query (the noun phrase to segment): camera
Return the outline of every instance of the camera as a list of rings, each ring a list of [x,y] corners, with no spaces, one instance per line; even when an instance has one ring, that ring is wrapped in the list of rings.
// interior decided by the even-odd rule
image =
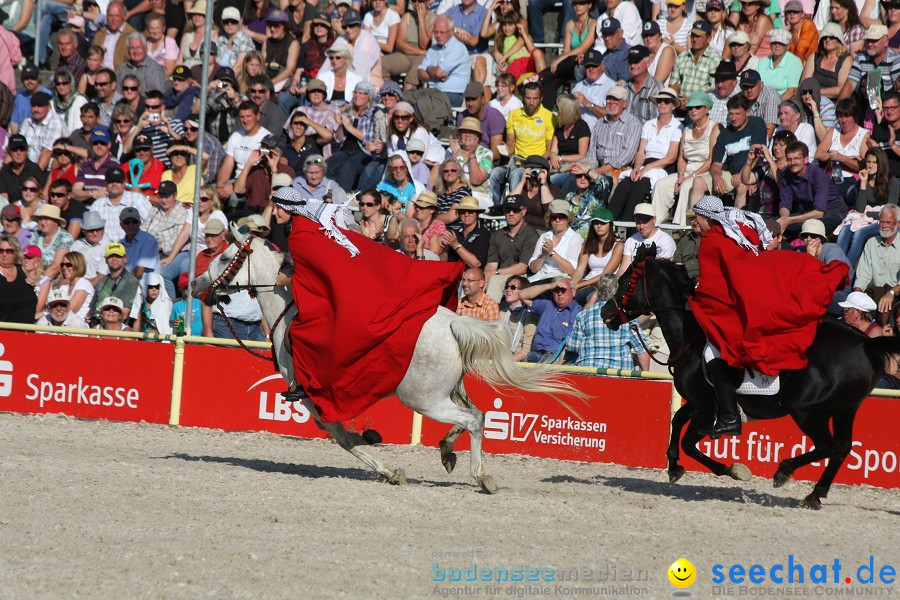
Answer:
[[[268,148],[262,147],[259,152],[260,156],[268,156],[270,153],[272,151]]]
[[[760,157],[764,156],[764,153],[762,148],[757,148],[755,151],[755,156]]]
[[[540,170],[538,169],[530,169],[527,175],[527,178],[532,179],[538,179],[540,176]]]
[[[99,311],[94,310],[90,312],[86,321],[89,327],[93,328],[99,326],[102,322],[101,316]]]
[[[160,121],[160,115],[157,113],[151,113],[149,116],[149,122],[152,123],[156,123]]]

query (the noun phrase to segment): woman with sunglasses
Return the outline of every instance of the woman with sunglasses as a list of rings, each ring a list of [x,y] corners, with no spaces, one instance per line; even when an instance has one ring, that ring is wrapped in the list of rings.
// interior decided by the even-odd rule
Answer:
[[[457,221],[458,217],[454,206],[460,202],[462,198],[472,195],[472,190],[460,163],[455,158],[451,157],[442,162],[436,170],[435,184],[431,187],[438,196],[438,210],[437,219],[448,225]]]
[[[564,200],[553,200],[549,205],[543,221],[549,230],[544,233],[539,237],[529,263],[529,268],[534,274],[528,279],[533,283],[545,283],[559,276],[566,275],[570,277],[574,275],[585,240],[574,230],[570,226],[572,222],[572,216],[569,210],[569,206]]]
[[[821,31],[816,52],[807,59],[801,77],[801,81],[811,78],[815,78],[821,87],[821,95],[835,101],[847,79],[853,62],[852,57],[847,51],[843,38],[843,33],[837,23],[828,23]]]
[[[51,183],[60,179],[64,179],[74,185],[77,175],[77,167],[76,156],[67,148],[73,144],[69,138],[65,137],[54,141],[52,159],[50,164],[51,170],[43,189],[43,197],[48,197],[49,189]]]
[[[574,216],[572,227],[584,238],[588,238],[592,216],[597,210],[606,209],[613,186],[613,178],[607,175],[599,175],[596,171],[597,164],[594,159],[586,157],[578,160],[572,165],[570,173],[575,183],[575,190],[566,195],[565,201],[569,203],[570,209]]]
[[[575,299],[579,304],[584,305],[594,291],[594,287],[604,275],[615,274],[621,263],[624,252],[624,242],[615,236],[612,223],[613,215],[608,209],[598,208],[590,215],[588,234],[580,255],[573,279],[574,288],[576,292]]]
[[[241,74],[244,61],[248,53],[256,49],[255,44],[248,34],[243,31],[239,11],[234,7],[226,7],[222,13],[222,27],[217,44],[217,65],[232,68],[237,76]]]
[[[655,184],[669,174],[675,172],[679,148],[683,133],[683,125],[672,116],[679,101],[677,92],[671,88],[664,88],[651,98],[657,106],[659,116],[646,122],[643,127],[639,146],[636,154],[633,168],[622,172],[619,177],[619,182],[608,206],[617,220],[632,221],[635,207],[650,195]]]
[[[190,151],[182,140],[171,140],[167,152],[172,168],[163,172],[161,181],[171,181],[176,184],[178,201],[184,204],[192,204],[194,197],[197,164],[188,164]]]
[[[86,263],[84,258],[79,252],[67,252],[60,264],[60,273],[53,281],[50,286],[45,286],[39,294],[37,311],[41,312],[44,308],[50,291],[57,290],[64,292],[69,300],[69,307],[71,311],[83,319],[87,318],[92,299],[95,292],[94,287],[89,280],[84,277],[86,270]]]
[[[82,128],[81,115],[81,107],[89,101],[75,90],[78,83],[74,81],[72,73],[67,70],[58,70],[54,76],[54,92],[52,100],[52,107],[65,123],[68,131],[73,132]]]
[[[575,68],[583,57],[594,45],[596,34],[596,20],[590,17],[590,12],[593,7],[593,0],[574,0],[572,4],[574,15],[574,19],[566,23],[563,35],[563,53],[551,63],[549,67],[540,73],[543,91],[543,104],[549,110],[554,110],[559,87],[564,83],[574,80]]]
[[[168,335],[172,333],[173,329],[170,323],[170,318],[172,311],[173,303],[163,283],[163,278],[157,273],[153,272],[148,274],[146,290],[137,321],[134,327],[135,331],[146,333]]]
[[[524,361],[530,350],[539,318],[536,314],[531,312],[519,299],[519,292],[531,285],[525,275],[514,275],[507,279],[503,292],[503,302],[501,303],[499,320],[507,326],[510,336],[513,359],[517,361]]]
[[[116,105],[112,112],[111,121],[112,126],[111,130],[112,144],[111,153],[121,164],[125,164],[135,156],[135,152],[124,152],[125,142],[131,134],[136,122],[136,116],[134,111],[129,104],[121,103]]]
[[[326,53],[328,58],[326,62],[330,68],[326,69],[324,64],[320,70],[317,78],[326,84],[326,99],[339,107],[344,106],[352,100],[352,92],[362,80],[354,71],[352,55],[349,48],[344,40],[338,38],[331,46]]]
[[[64,229],[66,222],[60,215],[60,208],[48,203],[44,203],[33,216],[33,220],[37,222],[37,226],[30,239],[30,245],[37,246],[41,251],[46,277],[55,277],[60,271],[60,265],[65,255],[69,250],[74,242],[72,236]]]
[[[38,181],[35,177],[28,177],[21,183],[20,194],[20,198],[17,204],[20,208],[23,224],[28,224],[35,220],[35,215],[44,203]]]
[[[102,302],[100,308],[100,323],[93,327],[92,329],[108,331],[131,331],[125,322],[124,307],[122,300],[116,297],[106,297]]]
[[[390,193],[399,200],[407,215],[411,217],[415,215],[413,204],[418,196],[426,189],[423,185],[413,180],[411,176],[411,166],[404,151],[397,151],[388,158],[383,180],[376,186],[377,190]]]
[[[399,240],[399,220],[386,209],[381,195],[376,189],[368,189],[360,194],[358,202],[361,215],[359,222],[361,233],[374,241],[393,246]]]
[[[419,221],[419,228],[423,239],[424,247],[439,255],[444,251],[442,243],[443,235],[448,232],[445,224],[435,218],[438,206],[436,194],[424,189],[411,203],[413,211],[412,217]]]
[[[189,68],[202,64],[203,58],[203,43],[205,35],[206,13],[206,0],[198,0],[193,6],[185,11],[191,22],[191,28],[182,35],[177,65],[183,65]],[[218,42],[218,28],[214,23],[211,30],[211,42]]]
[[[34,324],[37,310],[37,298],[35,294],[33,285],[29,283],[27,276],[22,266],[23,255],[17,239],[13,236],[0,234],[0,322],[7,322],[29,324]]]
[[[439,162],[445,156],[445,151],[439,140],[433,136],[417,117],[414,108],[407,102],[401,101],[396,103],[387,120],[388,128],[388,152],[393,152],[397,150],[405,150],[407,145],[414,139],[421,141],[425,147],[423,159],[430,168]]]

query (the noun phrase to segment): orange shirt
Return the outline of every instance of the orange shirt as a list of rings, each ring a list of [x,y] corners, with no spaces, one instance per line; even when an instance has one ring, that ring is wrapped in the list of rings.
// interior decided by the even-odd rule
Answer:
[[[484,321],[494,321],[498,319],[500,311],[498,303],[491,298],[487,294],[483,294],[481,298],[477,303],[470,300],[465,296],[460,299],[457,310],[457,314],[461,316],[469,316]]]
[[[819,33],[815,25],[811,19],[804,17],[800,24],[799,34],[795,35],[792,31],[792,41],[789,47],[789,51],[805,62],[807,58],[817,50]]]

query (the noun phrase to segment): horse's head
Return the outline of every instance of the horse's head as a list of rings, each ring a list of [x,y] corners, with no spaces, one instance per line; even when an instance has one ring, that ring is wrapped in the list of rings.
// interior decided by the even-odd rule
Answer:
[[[669,261],[656,258],[657,248],[654,242],[649,246],[639,245],[631,265],[619,279],[618,287],[612,301],[606,303],[601,310],[601,315],[608,327],[614,330],[638,317],[662,310],[683,307],[684,298],[691,294],[692,285],[684,268]]]

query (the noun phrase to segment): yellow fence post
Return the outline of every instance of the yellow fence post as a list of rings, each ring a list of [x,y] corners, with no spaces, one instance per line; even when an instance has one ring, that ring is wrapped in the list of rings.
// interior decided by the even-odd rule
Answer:
[[[174,359],[172,387],[169,422],[170,425],[180,425],[180,413],[183,375],[184,371],[184,362],[185,342],[183,337],[176,337],[175,342]]]
[[[422,415],[414,411],[412,425],[410,445],[417,445],[421,443],[422,431],[422,425],[423,419]]]

